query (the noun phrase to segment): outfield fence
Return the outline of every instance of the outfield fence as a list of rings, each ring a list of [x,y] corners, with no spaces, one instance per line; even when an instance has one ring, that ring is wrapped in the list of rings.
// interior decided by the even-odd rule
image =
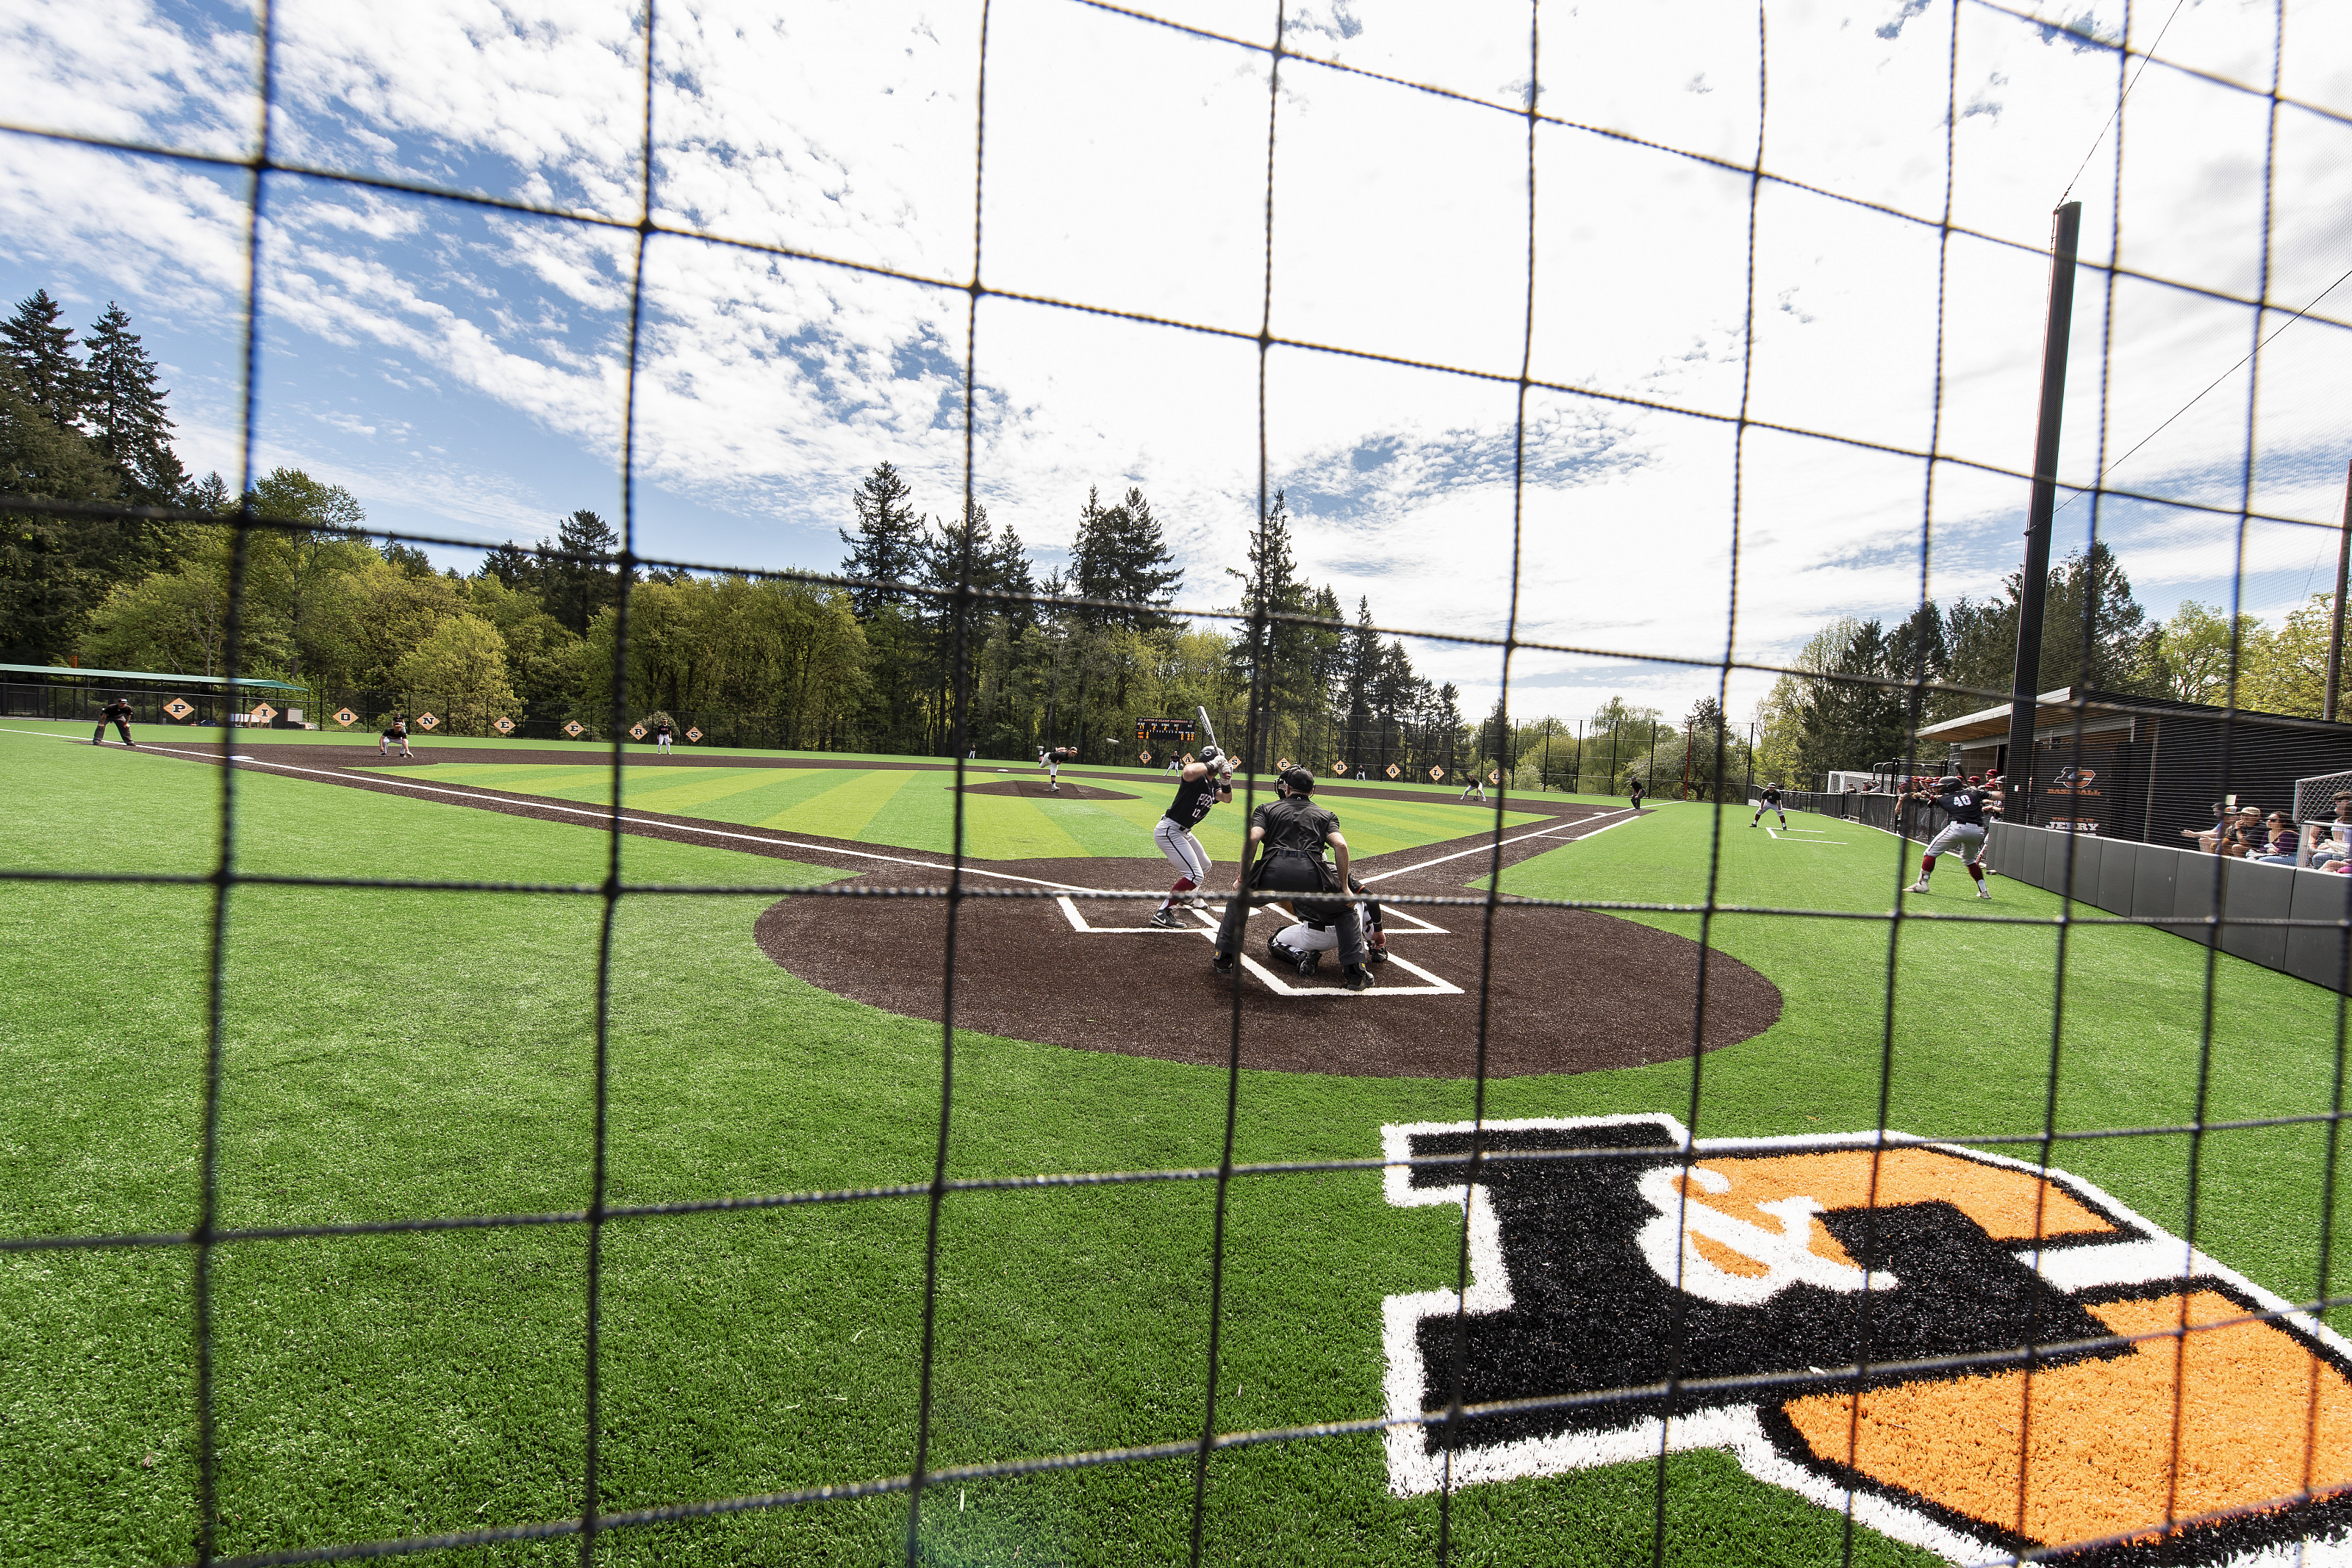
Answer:
[[[217,851],[213,867],[187,875],[60,872],[0,865],[8,880],[195,887],[210,901],[201,1133],[189,1151],[197,1218],[186,1230],[0,1237],[0,1254],[34,1258],[96,1249],[139,1249],[184,1258],[197,1457],[196,1526],[187,1552],[196,1563],[262,1565],[398,1556],[569,1540],[584,1566],[646,1528],[879,1497],[907,1500],[894,1554],[909,1565],[947,1561],[927,1531],[928,1511],[952,1510],[940,1488],[978,1481],[1173,1460],[1189,1468],[1185,1558],[1202,1562],[1213,1461],[1273,1445],[1377,1441],[1397,1498],[1436,1496],[1434,1537],[1421,1545],[1429,1562],[1465,1557],[1464,1492],[1504,1477],[1559,1472],[1508,1469],[1579,1420],[1581,1441],[1612,1463],[1649,1466],[1643,1538],[1630,1544],[1596,1524],[1590,1538],[1547,1542],[1559,1559],[1664,1562],[1676,1470],[1670,1461],[1686,1447],[1717,1447],[1843,1519],[1843,1556],[1853,1557],[1858,1526],[1956,1559],[2100,1563],[2284,1561],[2305,1537],[2335,1541],[2349,1528],[2333,1427],[2323,1435],[2321,1384],[2352,1367],[2324,1314],[2346,1304],[2331,1255],[2345,1081],[2345,1015],[2339,1005],[2332,1038],[2307,1042],[2316,1070],[2288,1115],[2230,1122],[2211,1115],[2218,965],[2231,951],[2222,878],[2186,894],[2176,885],[2167,913],[2084,915],[1996,907],[1927,915],[1905,906],[1895,891],[1909,873],[1915,838],[1936,824],[1885,797],[1790,800],[1899,835],[1883,857],[1883,907],[1739,904],[1718,896],[1727,830],[1738,828],[1737,808],[1718,812],[1709,831],[1705,898],[1690,904],[1513,897],[1503,885],[1505,830],[1500,813],[1489,836],[1484,886],[1458,896],[1401,897],[1403,908],[1443,907],[1475,925],[1482,953],[1491,953],[1498,916],[1523,908],[1639,915],[1694,931],[1699,957],[1691,998],[1687,1092],[1679,1118],[1642,1119],[1647,1143],[1612,1124],[1573,1130],[1496,1121],[1487,1110],[1492,967],[1481,967],[1468,1123],[1406,1131],[1378,1155],[1248,1162],[1236,1157],[1237,1134],[1258,1086],[1244,1071],[1243,991],[1213,1023],[1226,1043],[1216,1158],[1182,1166],[961,1178],[950,1175],[957,1112],[959,914],[975,898],[1134,898],[1138,892],[982,887],[970,877],[962,789],[957,790],[951,868],[945,879],[906,877],[895,885],[688,887],[633,882],[625,873],[619,742],[645,709],[623,683],[587,733],[611,742],[607,874],[599,883],[523,886],[459,881],[299,877],[250,872],[240,858],[238,833],[246,810],[244,775],[221,773]],[[1265,84],[1265,263],[1255,325],[1169,320],[1104,302],[1013,295],[982,282],[981,218],[991,107],[984,6],[973,18],[980,38],[974,86],[973,242],[969,264],[932,275],[749,239],[693,225],[664,186],[656,85],[667,80],[655,5],[637,13],[636,86],[644,114],[631,210],[615,216],[558,209],[536,197],[483,196],[367,169],[314,167],[282,151],[276,119],[287,111],[273,11],[257,13],[259,132],[248,154],[159,147],[64,127],[10,125],[4,133],[37,146],[93,146],[247,181],[246,359],[241,494],[257,476],[266,393],[258,370],[267,334],[258,257],[278,238],[265,219],[269,193],[292,183],[333,184],[603,233],[613,241],[631,303],[622,439],[621,549],[614,558],[548,553],[548,559],[616,559],[625,577],[651,565],[885,590],[949,613],[955,633],[955,725],[950,756],[962,758],[971,703],[969,633],[979,613],[1007,597],[977,588],[968,543],[955,585],[873,582],[770,564],[669,559],[644,549],[637,518],[639,351],[645,336],[646,254],[662,246],[757,253],[778,266],[804,267],[922,290],[958,302],[965,319],[963,500],[972,502],[982,300],[1113,319],[1254,350],[1259,367],[1256,454],[1260,545],[1277,478],[1266,452],[1266,361],[1277,352],[1341,357],[1361,365],[1402,364],[1393,354],[1286,335],[1277,329],[1274,230],[1286,83],[1296,72],[1346,77],[1367,90],[1454,105],[1524,132],[1528,265],[1517,372],[1413,361],[1411,368],[1507,391],[1514,400],[1510,598],[1497,635],[1465,636],[1414,626],[1374,629],[1490,652],[1507,701],[1516,662],[1534,653],[1704,673],[1720,702],[1736,673],[1826,678],[1855,690],[1901,694],[1914,727],[1930,692],[1958,693],[1984,702],[2010,694],[1897,676],[1820,675],[1774,660],[1746,657],[1730,589],[1738,583],[1751,435],[1813,449],[1867,450],[1889,462],[1916,465],[1923,490],[1962,469],[2023,489],[2052,474],[2029,465],[1991,466],[1943,451],[1944,374],[1939,350],[1933,426],[1924,444],[1891,445],[1883,439],[1756,418],[1748,401],[1758,350],[1754,297],[1759,214],[1768,197],[1798,194],[1843,216],[1933,245],[1938,326],[1947,303],[1944,262],[1956,239],[2073,275],[2075,259],[1953,221],[1950,193],[1957,128],[1976,111],[1960,89],[1962,22],[2018,30],[2114,65],[2120,117],[2135,74],[2157,64],[2242,103],[2272,129],[2285,116],[2299,125],[2352,126],[2352,116],[2282,93],[2283,11],[2265,86],[2179,66],[2090,22],[2055,21],[1992,0],[1950,0],[1934,11],[1950,58],[1940,153],[1948,200],[1940,213],[1905,212],[1873,196],[1802,183],[1766,160],[1769,98],[1760,91],[1752,147],[1735,155],[1640,139],[1557,113],[1534,6],[1526,15],[1524,71],[1504,66],[1523,85],[1483,99],[1456,86],[1396,78],[1316,52],[1337,26],[1295,32],[1279,9],[1267,40],[1229,36],[1127,7],[1093,6],[1111,25],[1181,35]],[[535,1212],[424,1214],[355,1223],[237,1228],[224,1219],[222,1110],[228,1065],[239,1048],[230,1002],[239,935],[231,909],[241,891],[277,885],[436,898],[456,891],[580,901],[600,910],[593,988],[579,998],[587,1040],[579,1067],[593,1082],[593,1172],[577,1206]],[[225,1248],[301,1239],[328,1246],[363,1236],[560,1227],[577,1230],[586,1251],[581,1312],[578,1510],[562,1515],[371,1540],[310,1539],[238,1555],[226,1552],[219,1403],[220,1284]],[[929,1167],[904,1181],[856,1190],[759,1191],[675,1203],[626,1203],[616,1198],[607,1158],[612,1142],[614,913],[626,900],[719,894],[770,898],[858,896],[940,900],[946,912],[935,1128]],[[920,1253],[909,1252],[910,1292],[919,1295],[919,1377],[903,1393],[914,1431],[901,1468],[855,1480],[753,1495],[679,1495],[655,1506],[609,1507],[608,1247],[614,1228],[766,1209],[910,1204],[922,1215]],[[1150,1441],[1084,1451],[1032,1444],[1003,1459],[942,1466],[936,1461],[942,1209],[950,1196],[1007,1202],[1006,1194],[1162,1182],[1199,1184],[1213,1195],[1204,1258],[1206,1334],[1192,1417]],[[1827,921],[1860,921],[1885,927],[1886,964],[1878,994],[1852,998],[1858,1036],[1874,1051],[1880,1113],[1876,1126],[1828,1132],[1772,1145],[1776,1155],[1860,1157],[1864,1200],[1850,1207],[1839,1288],[1809,1285],[1838,1309],[1812,1320],[1831,1326],[1802,1342],[1765,1341],[1770,1354],[1741,1366],[1708,1361],[1706,1336],[1694,1325],[1711,1306],[1695,1292],[1694,1197],[1711,1178],[1709,1165],[1745,1155],[1703,1125],[1704,1040],[1718,921],[1783,921],[1793,933]],[[2310,1378],[2282,1395],[2310,1406],[2300,1440],[2261,1484],[2219,1503],[2176,1485],[2116,1511],[2107,1525],[2028,1525],[2021,1458],[2015,1477],[2017,1528],[1921,1502],[1900,1483],[1866,1470],[1857,1437],[1870,1399],[1895,1400],[1921,1379],[1938,1389],[2012,1375],[2022,1380],[2016,1452],[2037,1457],[2034,1378],[2056,1380],[2150,1346],[2175,1373],[2152,1417],[2151,1462],[2177,1458],[2216,1418],[2185,1392],[2194,1347],[2248,1332],[2276,1333],[2289,1366]],[[1745,249],[1728,246],[1719,259],[1746,267],[1738,358],[1742,387],[1735,412],[1599,392],[1530,375],[1538,293],[1558,308],[1580,298],[1538,272],[1538,138],[1556,136],[1650,162],[1662,173],[1703,171],[1736,179]],[[1391,1371],[1409,1363],[1422,1374],[1397,1398],[1356,1418],[1268,1427],[1235,1427],[1221,1409],[1235,1185],[1343,1172],[1387,1184],[1396,1203],[1458,1202],[1462,1214],[1458,1266],[1423,1317],[1391,1337]],[[1524,527],[1530,392],[1541,392],[1590,405],[1662,410],[1727,435],[1731,479],[1717,522],[1731,545],[1719,622],[1709,613],[1687,653],[1535,640],[1522,634],[1517,547]],[[1595,1387],[1533,1384],[1515,1394],[1471,1346],[1510,1298],[1498,1255],[1496,1215],[1528,1172],[1645,1172],[1674,1262],[1653,1354]],[[2046,931],[2060,980],[2049,1033],[2048,1110],[2038,1129],[1985,1134],[1971,1128],[1930,1129],[1937,1142],[1889,1130],[1887,1102],[1898,1076],[1894,1019],[1901,946],[1928,921]],[[1880,1201],[1881,1173],[1908,1170],[1912,1155],[1955,1159],[1964,1138],[1971,1167],[2035,1179],[2083,1139],[2168,1140],[2179,1146],[2189,1196],[2181,1236],[2169,1238],[2081,1183],[2053,1178],[2033,1188],[2017,1305],[2000,1343],[1889,1340],[1889,1324],[1909,1323],[1899,1269],[1881,1270],[1910,1222],[1902,1207]],[[2061,1062],[2069,1048],[2064,992],[2073,946],[2100,924],[2177,927],[2205,901],[2204,1013],[2196,1061],[2177,1065],[2181,1111],[2171,1122],[2064,1125],[2057,1109]],[[2307,1124],[2325,1134],[2323,1198],[2311,1218],[2318,1259],[2315,1287],[2294,1301],[2262,1291],[2205,1251],[2203,1161],[2217,1132]],[[2135,271],[2118,262],[2087,267],[2112,298],[2117,281],[2184,293],[2249,323],[2245,475],[2229,504],[2110,486],[2069,486],[2086,498],[2094,536],[2101,501],[2114,496],[2153,500],[2244,532],[2257,519],[2283,527],[2323,526],[2254,507],[2252,423],[2270,297],[2271,215],[2245,238],[2266,264],[2252,295]],[[2138,1264],[2158,1272],[2128,1282],[2172,1291],[2150,1327],[2088,1316],[2055,1282],[2069,1275],[2042,1205],[2074,1202],[2099,1223],[2133,1232]],[[1349,624],[1258,603],[1250,611],[1175,605],[1170,613],[1235,628],[1250,642],[1253,681],[1239,755],[1258,755],[1260,727],[1276,695],[1266,689],[1268,639],[1278,627],[1309,626],[1345,632]],[[237,545],[226,627],[226,668],[247,658],[240,617],[248,541],[265,533],[308,530],[304,520],[261,516],[248,504],[230,523]],[[2336,990],[2352,969],[2352,923],[2341,910],[2268,924],[2332,967]],[[1838,1411],[1807,1453],[1777,1427],[1741,1426],[1725,1412],[1803,1397]],[[0,514],[55,517],[215,519],[207,513],[0,497]],[[2069,887],[2097,849],[2074,834],[2032,839],[2032,881]],[[1615,1306],[1600,1309],[1554,1346],[1563,1354],[1614,1321]],[[480,549],[481,539],[380,531],[371,537],[441,548]],[[1764,9],[1757,11],[1755,68],[1760,90],[1769,62]],[[236,732],[226,706],[201,709],[226,742]],[[616,605],[615,643],[625,651],[631,634],[628,597]],[[1076,596],[1029,596],[1037,604],[1118,609]],[[1822,1278],[1821,1256],[1783,1257],[1786,1268]],[[1923,495],[1918,560],[1928,561],[1931,511]],[[2352,323],[2301,313],[2315,330],[2352,331]],[[2111,170],[2115,201],[2125,189],[2122,137]],[[2225,1304],[2191,1321],[2196,1291]],[[1736,1306],[1748,1285],[1712,1286]],[[1544,1452],[1562,1469],[1574,1444]],[[1939,1194],[1906,1200],[1914,1208],[1936,1208]],[[1248,781],[1245,811],[1264,799]]]

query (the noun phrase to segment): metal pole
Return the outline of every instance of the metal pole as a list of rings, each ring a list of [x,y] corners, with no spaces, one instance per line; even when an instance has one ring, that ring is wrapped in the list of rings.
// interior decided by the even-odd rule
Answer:
[[[2322,718],[2333,722],[2337,716],[2340,668],[2346,621],[2345,605],[2348,574],[2352,574],[2352,463],[2347,463],[2346,496],[2339,530],[2339,553],[2332,612],[2331,634],[2327,659]]]
[[[1743,799],[1752,799],[1754,795],[1753,776],[1756,725],[1750,722],[1746,764],[1746,778]]]
[[[2007,820],[2022,823],[2031,821],[2032,804],[2032,747],[2055,490],[2055,468],[2059,455],[2081,208],[2080,203],[2067,203],[2055,211],[2039,416],[2022,580],[2018,642],[2013,668],[2008,758],[2012,810]]]

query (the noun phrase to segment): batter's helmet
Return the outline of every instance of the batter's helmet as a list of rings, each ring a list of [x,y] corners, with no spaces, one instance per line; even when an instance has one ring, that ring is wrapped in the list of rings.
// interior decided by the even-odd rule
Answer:
[[[1937,780],[1938,788],[1948,791],[1957,789],[1962,787],[1964,780],[1957,775],[1945,775]]]

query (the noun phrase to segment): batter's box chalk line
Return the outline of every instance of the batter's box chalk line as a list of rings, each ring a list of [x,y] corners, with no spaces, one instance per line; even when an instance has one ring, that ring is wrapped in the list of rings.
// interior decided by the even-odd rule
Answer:
[[[1391,948],[1388,967],[1417,976],[1423,983],[1415,985],[1377,984],[1360,992],[1350,992],[1339,986],[1293,987],[1245,952],[1239,956],[1242,966],[1276,995],[1292,998],[1355,997],[1368,998],[1466,995],[1465,989],[1409,961]],[[1188,911],[1199,924],[1173,929],[1151,926],[1105,926],[1089,924],[1074,900],[1063,895],[1055,901],[1075,931],[1087,935],[1200,935],[1213,941],[1215,930],[1223,909]],[[1452,936],[1450,932],[1401,910],[1391,912],[1391,918],[1410,924],[1386,926],[1389,936],[1402,935]],[[1253,918],[1265,913],[1264,908],[1254,908],[1248,913]]]

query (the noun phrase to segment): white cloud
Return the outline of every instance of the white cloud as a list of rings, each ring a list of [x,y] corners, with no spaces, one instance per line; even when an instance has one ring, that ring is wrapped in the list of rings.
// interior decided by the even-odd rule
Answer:
[[[2018,250],[1770,183],[1756,197],[1753,354],[1745,354],[1750,182],[1740,172],[1561,126],[1538,130],[1531,375],[1628,400],[1756,419],[2021,469],[2031,453],[2050,206],[2114,108],[2116,57],[1979,6],[1948,9],[1904,4],[1772,5],[1765,161],[1778,173],[1932,219],[1945,208],[1948,93],[1954,222],[2027,246]],[[1482,371],[1484,380],[1280,349],[1266,358],[1265,464],[1294,497],[1306,570],[1396,625],[1498,635],[1508,601],[1517,376],[1528,310],[1526,7],[1356,0],[1295,12],[1291,47],[1505,105],[1494,110],[1286,61],[1277,131],[1272,324],[1276,334]],[[1257,498],[1267,92],[1265,56],[1058,0],[1001,0],[991,12],[983,276],[989,286],[1201,323],[1237,339],[990,299],[979,310],[974,484],[997,517],[1047,551],[1066,542],[1087,486],[1144,486],[1173,528],[1196,603],[1222,602]],[[267,450],[468,537],[543,533],[557,500],[545,457],[501,459],[481,411],[524,421],[602,486],[621,441],[633,235],[298,181],[274,181],[264,251],[266,367]],[[635,408],[639,475],[740,525],[648,523],[644,549],[825,567],[845,491],[877,459],[899,463],[937,513],[962,491],[965,294],[666,235],[647,245]],[[956,283],[971,269],[978,7],[939,3],[663,6],[656,42],[655,207],[664,223]],[[634,219],[643,122],[640,42],[621,9],[440,0],[388,9],[301,0],[278,11],[285,154]],[[1537,391],[1527,402],[1519,633],[1655,658],[1721,659],[1730,630],[1734,429],[1727,422]],[[1834,613],[1897,613],[1919,593],[1927,475],[1918,460],[1751,429],[1740,474],[1737,655],[1770,661]],[[244,204],[236,176],[14,139],[0,142],[0,246],[21,273],[59,268],[229,337],[242,308]],[[131,0],[97,11],[30,4],[5,25],[20,115],[73,130],[236,145],[250,115],[249,20],[237,9],[180,22]],[[1549,114],[1738,163],[1756,149],[1759,79],[1753,6],[1696,0],[1673,16],[1600,6],[1544,13],[1541,105]],[[2124,116],[2124,264],[2242,294],[2261,278],[2264,103],[2154,66]],[[2111,462],[2248,350],[2251,313],[2174,288],[2121,280],[2081,275],[2062,473],[2081,483],[2096,471],[2103,380]],[[2329,518],[2351,363],[2341,329],[2303,325],[2263,350],[2256,506]],[[2299,306],[2352,263],[2352,130],[2289,108],[2272,160],[2272,296]],[[2023,482],[1948,466],[1937,476],[1928,591],[1982,595],[2013,567]],[[2227,588],[2237,544],[2228,518],[2109,503],[2100,520],[2153,609]],[[2228,507],[2238,499],[2249,379],[2239,371],[2116,471],[2116,481]],[[1622,687],[1678,708],[1715,678],[1702,668],[1527,653],[1514,668],[1560,712]],[[2164,54],[2260,85],[2271,70],[2267,9],[2212,0],[2180,13]],[[2352,105],[2352,24],[2343,7],[2289,9],[2286,90]],[[2285,605],[2310,568],[2311,533],[2269,528],[2248,545],[2249,594]],[[235,365],[195,370],[180,405],[191,443],[235,445]],[[2077,185],[2089,257],[2108,247],[2112,132]],[[1431,644],[1419,656],[1485,701],[1499,655]],[[1181,5],[1184,22],[1265,42],[1265,6]],[[2082,539],[2087,503],[2061,516],[2061,549]]]

